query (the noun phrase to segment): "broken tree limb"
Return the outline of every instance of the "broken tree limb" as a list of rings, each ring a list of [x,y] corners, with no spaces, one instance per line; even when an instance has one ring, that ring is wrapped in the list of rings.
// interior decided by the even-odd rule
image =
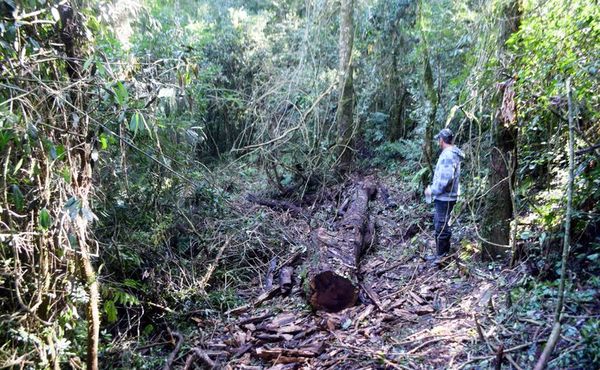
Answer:
[[[229,310],[225,312],[226,315],[235,314],[239,314],[243,312],[247,311],[253,307],[258,307],[264,302],[271,299],[280,294],[281,290],[279,285],[275,285],[269,290],[264,292],[256,298],[253,302],[249,303],[243,305]]]
[[[274,210],[279,211],[289,211],[295,215],[303,215],[303,212],[301,208],[287,201],[275,200],[271,199],[261,198],[253,194],[247,194],[246,198],[249,202],[268,207]]]
[[[366,241],[366,235],[369,231],[368,203],[375,196],[377,187],[371,179],[366,179],[356,190],[351,202],[340,223],[337,231],[331,232],[321,228],[317,229],[314,238],[316,253],[316,259],[313,266],[309,283],[310,288],[309,301],[314,309],[336,312],[354,305],[358,297],[358,262]]]
[[[169,355],[167,359],[167,361],[163,369],[164,370],[170,370],[173,362],[182,345],[184,340],[183,336],[179,333],[175,331],[169,331],[170,334],[173,339],[177,338],[177,341],[173,350]]]
[[[191,369],[196,359],[200,359],[206,365],[210,368],[214,368],[218,366],[206,353],[199,348],[191,348],[191,352],[187,358],[183,369],[186,370]]]
[[[367,285],[360,282],[360,286],[365,293],[373,303],[378,310],[380,311],[384,311],[386,310],[382,309],[382,305],[379,297],[376,292],[371,289],[372,288]]]

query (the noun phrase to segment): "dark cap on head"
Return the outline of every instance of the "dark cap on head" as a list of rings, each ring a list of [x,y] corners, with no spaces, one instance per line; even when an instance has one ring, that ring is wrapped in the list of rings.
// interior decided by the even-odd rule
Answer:
[[[453,133],[450,129],[446,128],[443,129],[433,138],[437,140],[441,138],[444,142],[449,144],[452,143],[453,139]]]

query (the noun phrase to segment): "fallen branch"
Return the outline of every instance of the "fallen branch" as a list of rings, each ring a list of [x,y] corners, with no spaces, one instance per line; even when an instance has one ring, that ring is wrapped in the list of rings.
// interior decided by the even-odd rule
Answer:
[[[229,246],[230,238],[227,238],[225,242],[220,248],[217,255],[214,260],[208,267],[204,275],[200,280],[199,285],[199,290],[204,291],[208,282],[219,263],[225,249]]]
[[[183,336],[180,333],[176,332],[172,332],[169,330],[170,336],[171,334],[172,339],[177,338],[177,341],[175,347],[172,352],[168,355],[167,361],[163,369],[164,370],[170,370],[172,366],[172,364],[178,352],[179,352],[184,340]]]
[[[545,368],[547,363],[549,360],[553,350],[560,336],[561,328],[561,322],[556,322],[553,327],[553,329],[547,343],[534,368],[534,370],[541,370]]]
[[[391,265],[391,266],[381,270],[377,271],[376,275],[378,276],[376,277],[380,277],[386,273],[397,268],[405,265],[409,260],[413,258],[413,256],[410,256],[410,257],[406,259],[402,259],[402,260],[395,263]]]
[[[417,352],[419,350],[431,344],[436,343],[443,340],[449,339],[449,337],[447,336],[443,336],[438,338],[432,339],[423,343],[418,346],[407,352],[407,354],[413,354]]]
[[[253,194],[249,194],[245,197],[249,202],[258,204],[259,205],[266,206],[274,210],[279,211],[289,211],[296,215],[302,215],[303,213],[301,208],[287,201],[283,201],[270,199],[260,198]]]
[[[599,148],[600,148],[600,143],[599,143],[586,148],[582,149],[575,152],[575,155],[579,156],[580,155],[592,152]]]
[[[383,309],[382,306],[380,299],[376,292],[375,292],[369,287],[365,284],[364,283],[360,283],[359,285],[363,290],[365,293],[371,300],[375,306],[379,311],[385,312],[386,310]]]
[[[239,321],[237,325],[241,327],[242,326],[248,324],[259,322],[271,317],[274,315],[272,312],[270,312],[257,316],[249,317],[240,321]]]
[[[135,348],[136,351],[143,351],[143,350],[158,346],[162,346],[173,342],[171,341],[165,341],[161,342],[151,343],[146,345],[140,346]],[[0,364],[0,369],[4,368],[1,365]]]
[[[189,370],[192,366],[196,359],[202,360],[208,367],[213,368],[217,367],[217,364],[203,351],[200,348],[196,347],[191,349],[191,353],[187,357],[183,370]]]
[[[495,370],[501,370],[502,368],[502,363],[504,355],[504,349],[502,344],[498,347],[495,360],[495,364],[494,366]]]
[[[501,343],[498,348],[493,346],[488,339],[483,333],[482,329],[476,317],[475,316],[475,320],[477,332],[480,339],[481,340],[485,342],[488,347],[490,351],[495,353],[495,355],[491,356],[492,358],[496,357],[497,359],[497,356],[500,351],[499,347],[503,345]],[[509,351],[502,351],[504,355],[505,358],[512,364],[514,368],[518,370],[522,370],[522,369],[511,356],[506,353]]]
[[[238,314],[244,312],[253,307],[258,307],[264,302],[271,299],[281,293],[280,286],[275,284],[270,290],[266,291],[257,297],[254,302],[243,305],[229,310],[225,313],[226,315],[233,314]]]

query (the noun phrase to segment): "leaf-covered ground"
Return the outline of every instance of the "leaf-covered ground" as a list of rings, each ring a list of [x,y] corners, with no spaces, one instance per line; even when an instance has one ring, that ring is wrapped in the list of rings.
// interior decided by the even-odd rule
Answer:
[[[303,208],[306,213],[294,216],[283,210],[278,218],[294,239],[296,246],[273,262],[274,286],[265,290],[267,271],[257,271],[255,280],[238,296],[246,303],[217,317],[199,314],[188,317],[198,326],[183,342],[172,362],[174,367],[191,368],[205,366],[236,369],[353,369],[366,368],[437,369],[489,368],[499,361],[508,368],[530,368],[536,360],[551,329],[553,300],[521,289],[531,281],[525,263],[511,270],[477,262],[474,233],[470,225],[461,223],[461,216],[454,220],[453,255],[441,270],[423,258],[433,253],[434,244],[428,207],[419,203],[412,191],[393,177],[379,177],[380,189],[377,200],[370,203],[370,218],[376,222],[377,239],[361,258],[362,287],[358,305],[337,313],[313,312],[307,303],[305,293],[306,262],[311,258],[310,248],[297,247],[311,245],[311,230],[334,222],[338,206],[352,193],[356,178],[328,192],[319,202]],[[585,347],[579,328],[598,311],[598,303],[592,299],[578,301],[575,297],[567,315],[566,331],[555,353],[562,354],[549,364],[555,368],[579,368],[575,359],[582,358]],[[277,289],[278,268],[294,263],[294,286],[289,294],[281,295]],[[262,207],[248,202],[245,206],[251,214]],[[179,341],[174,334],[173,343]]]

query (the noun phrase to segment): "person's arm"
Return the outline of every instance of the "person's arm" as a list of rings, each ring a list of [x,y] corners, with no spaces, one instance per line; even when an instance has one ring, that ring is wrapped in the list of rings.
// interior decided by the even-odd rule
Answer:
[[[452,153],[448,150],[444,150],[440,156],[436,165],[433,181],[431,185],[431,192],[433,196],[443,194],[446,187],[453,178],[454,173],[454,169],[452,157]]]

